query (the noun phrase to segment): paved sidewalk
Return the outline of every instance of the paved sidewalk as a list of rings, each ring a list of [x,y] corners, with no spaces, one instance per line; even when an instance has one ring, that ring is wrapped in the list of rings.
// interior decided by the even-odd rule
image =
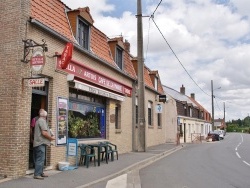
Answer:
[[[86,166],[81,166],[75,170],[62,171],[52,170],[45,172],[50,176],[42,180],[37,180],[33,179],[33,175],[26,176],[18,179],[12,180],[4,179],[0,181],[0,188],[58,188],[56,187],[65,188],[75,188],[96,187],[105,188],[107,181],[116,178],[122,178],[123,182],[125,177],[131,182],[127,182],[127,187],[131,187],[131,186],[136,178],[131,178],[131,174],[137,174],[135,173],[131,173],[152,163],[182,148],[182,145],[177,146],[171,143],[167,143],[147,148],[147,152],[132,152],[119,155],[119,160],[111,161],[107,164],[103,161],[100,166],[94,167],[92,163],[87,170]],[[110,181],[109,184],[113,184]]]

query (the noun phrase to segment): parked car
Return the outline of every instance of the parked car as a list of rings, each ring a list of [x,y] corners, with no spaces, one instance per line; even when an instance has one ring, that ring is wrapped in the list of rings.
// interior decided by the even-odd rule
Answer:
[[[218,134],[219,134],[220,139],[224,139],[224,134],[222,130],[214,130],[213,132],[217,133]]]
[[[207,134],[209,135],[207,136],[212,138],[212,141],[220,141],[220,137],[218,133],[216,132],[211,131]]]
[[[223,129],[224,135],[225,136],[226,135],[226,131],[224,130]]]

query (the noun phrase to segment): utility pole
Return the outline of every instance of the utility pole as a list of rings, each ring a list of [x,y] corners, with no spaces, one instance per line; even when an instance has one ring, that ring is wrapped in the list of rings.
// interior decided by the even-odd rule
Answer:
[[[138,133],[138,148],[137,146],[138,151],[146,151],[146,138],[145,119],[145,94],[144,75],[144,66],[143,47],[143,37],[142,18],[142,9],[141,0],[137,0],[137,53],[138,73],[138,125],[139,123],[138,128],[139,128]]]
[[[223,102],[224,110],[224,129],[226,132],[226,107],[225,102]]]
[[[223,102],[224,110],[224,131],[226,127],[225,112],[225,102]]]
[[[212,130],[215,130],[214,123],[214,101],[213,88],[213,80],[211,80],[211,95],[212,99],[211,97],[212,103]]]

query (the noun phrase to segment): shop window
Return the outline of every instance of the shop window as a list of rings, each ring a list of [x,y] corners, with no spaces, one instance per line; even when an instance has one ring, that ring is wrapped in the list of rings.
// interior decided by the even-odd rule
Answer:
[[[121,107],[118,103],[115,108],[115,129],[121,129]]]
[[[77,38],[79,45],[88,50],[89,48],[89,25],[87,24],[83,21],[79,19],[78,22],[78,31]]]
[[[121,70],[123,69],[123,50],[121,48],[117,47],[116,50],[116,63]]]
[[[75,88],[69,88],[69,104],[68,109],[69,107],[68,120],[68,134],[70,138],[79,138],[77,139],[86,138],[106,138],[106,109],[105,111],[106,100],[104,97],[95,95],[90,93],[74,89]]]
[[[69,136],[71,138],[100,138],[101,136],[101,127],[100,123],[101,117],[101,109],[98,109],[97,113],[89,108],[90,111],[84,111],[86,112],[80,111],[69,110],[68,122]]]
[[[154,125],[152,123],[152,103],[150,100],[148,103],[148,125],[150,126]]]

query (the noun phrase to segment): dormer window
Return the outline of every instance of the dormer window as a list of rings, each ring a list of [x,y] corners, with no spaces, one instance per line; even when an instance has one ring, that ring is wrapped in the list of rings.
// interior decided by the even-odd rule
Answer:
[[[192,109],[193,108],[189,107],[190,117],[194,117],[192,115]]]
[[[158,90],[158,79],[159,78],[155,77],[154,82],[154,86],[155,90]]]
[[[78,32],[77,36],[78,36],[77,38],[79,45],[88,50],[89,48],[89,25],[87,24],[83,21],[79,19],[78,20]]]
[[[116,63],[121,70],[123,69],[123,51],[120,47],[116,47]]]

